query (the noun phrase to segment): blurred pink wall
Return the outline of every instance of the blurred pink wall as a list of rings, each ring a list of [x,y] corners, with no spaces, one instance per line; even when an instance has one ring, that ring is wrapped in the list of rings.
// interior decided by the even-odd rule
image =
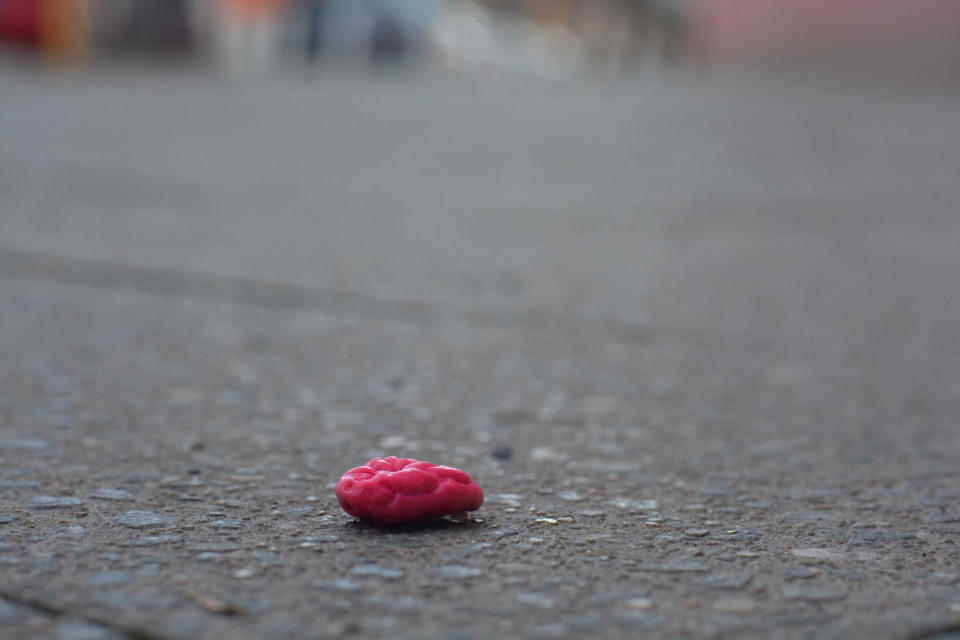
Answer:
[[[703,51],[709,55],[739,54],[800,47],[806,44],[856,42],[874,39],[921,37],[927,32],[940,33],[950,30],[960,33],[960,0],[702,0],[698,12],[698,41]]]

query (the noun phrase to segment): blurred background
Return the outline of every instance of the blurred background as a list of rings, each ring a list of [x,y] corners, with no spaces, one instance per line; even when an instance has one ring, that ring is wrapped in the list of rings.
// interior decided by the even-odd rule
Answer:
[[[413,61],[456,68],[526,74],[555,80],[602,71],[629,74],[643,67],[728,62],[816,62],[825,67],[855,62],[862,67],[917,71],[939,66],[945,74],[957,57],[960,4],[954,0],[767,0],[131,0],[1,0],[0,5],[0,40],[7,50],[65,63],[152,58],[169,58],[212,63],[233,70],[272,67],[282,62],[335,60]]]
[[[115,290],[157,294],[182,304],[216,298],[271,309],[308,310],[395,324],[431,318],[452,331],[478,326],[521,332],[496,349],[507,362],[549,326],[568,338],[551,359],[501,389],[497,363],[463,378],[504,401],[527,392],[538,406],[567,393],[551,388],[550,367],[569,372],[588,354],[599,359],[585,381],[599,395],[655,392],[685,379],[689,391],[660,413],[677,422],[703,398],[696,385],[725,385],[702,362],[751,369],[804,388],[796,397],[813,406],[830,393],[885,379],[904,404],[918,380],[947,407],[956,399],[956,356],[960,127],[959,96],[960,0],[0,0],[0,278],[21,295],[2,328],[7,372],[35,371],[72,352],[30,318],[59,318],[72,326],[111,327],[134,343],[138,322],[112,314]],[[239,351],[254,365],[271,366],[276,350],[248,351],[209,337],[256,332],[238,315],[215,307],[193,328],[176,324],[177,315],[150,317],[155,336],[169,330],[194,346],[169,374],[130,361],[154,386],[200,379],[203,366]],[[612,345],[647,345],[647,336],[675,337],[672,369],[655,358],[646,378],[612,355]],[[104,334],[97,345],[78,335],[83,348],[106,354],[96,370],[102,374],[133,354]],[[88,295],[63,308],[65,292],[39,284],[80,285]],[[321,361],[323,348],[303,339],[306,323],[287,338]],[[473,334],[456,339],[454,353],[480,353]],[[392,363],[403,369],[417,356],[401,350]]]
[[[57,613],[61,594],[89,619],[125,620],[139,637],[283,637],[393,634],[418,619],[437,637],[513,637],[485,624],[571,621],[569,627],[533,627],[526,638],[615,629],[697,637],[830,627],[829,637],[920,637],[957,628],[956,558],[960,382],[960,0],[0,0],[0,455],[0,512],[10,584],[36,586],[31,603]],[[499,551],[441,545],[381,547],[333,516],[332,483],[344,469],[382,454],[408,455],[462,467],[503,503],[480,512],[513,544],[538,515],[584,514],[544,535],[572,546],[514,547],[533,568],[531,584],[478,580],[492,591],[420,582],[431,562],[489,562]],[[697,561],[654,571],[742,571],[761,618],[728,621],[755,606],[710,609],[700,576],[649,578],[656,609],[624,627],[575,626],[568,614],[602,611],[597,623],[619,624],[622,595],[586,598],[589,589],[634,579],[633,565],[669,556]],[[142,505],[191,524],[187,547],[209,534],[297,549],[275,561],[203,562],[178,543],[163,547],[128,546],[101,514]],[[346,576],[346,552],[301,555],[316,522],[354,548],[357,561],[407,568],[408,581],[371,578],[356,593],[414,584],[432,601],[422,614],[328,592],[304,595],[306,576]],[[31,495],[112,486],[139,492],[136,503],[91,504],[87,520],[63,520],[73,509],[29,515]],[[814,595],[788,596],[799,566],[788,550],[809,546],[826,565]],[[191,571],[210,596],[244,588],[251,606],[197,604],[182,594]],[[659,499],[664,514],[644,536],[629,527],[637,497]],[[564,558],[584,551],[603,562],[587,585]],[[107,569],[108,583],[138,597],[106,602],[89,575]],[[324,627],[335,604],[364,625]],[[537,610],[522,608],[516,590],[530,588]]]

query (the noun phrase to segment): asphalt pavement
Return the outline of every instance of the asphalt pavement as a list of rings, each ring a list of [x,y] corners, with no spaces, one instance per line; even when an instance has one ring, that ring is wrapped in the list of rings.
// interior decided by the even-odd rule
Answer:
[[[629,80],[584,79],[566,84],[409,70],[391,74],[324,70],[242,79],[220,77],[205,69],[106,67],[71,73],[6,65],[0,76],[0,637],[85,638],[839,638],[956,639],[960,633],[960,116],[955,94],[775,77],[682,73]],[[332,486],[344,471],[379,455],[402,455],[460,467],[484,488],[487,501],[468,521],[386,530],[356,523],[337,505]]]

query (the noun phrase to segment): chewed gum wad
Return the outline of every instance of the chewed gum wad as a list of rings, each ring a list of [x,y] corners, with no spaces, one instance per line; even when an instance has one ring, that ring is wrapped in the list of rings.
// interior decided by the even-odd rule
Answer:
[[[483,502],[483,490],[464,472],[455,468],[412,459],[389,457],[371,459],[365,465],[348,470],[336,484],[335,491],[341,506],[349,514],[361,520],[378,524],[396,524],[421,522],[456,513],[477,510]]]

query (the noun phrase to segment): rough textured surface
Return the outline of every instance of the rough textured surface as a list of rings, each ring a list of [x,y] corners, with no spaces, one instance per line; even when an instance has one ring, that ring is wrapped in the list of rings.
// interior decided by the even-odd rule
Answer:
[[[5,67],[0,114],[0,637],[260,638],[723,637],[926,638],[957,631],[960,620],[960,438],[960,216],[960,116],[954,98],[826,88],[796,83],[677,77],[629,86],[512,86],[430,76],[281,78],[245,85],[177,71],[34,75]],[[477,520],[389,532],[358,524],[340,511],[332,487],[343,470],[390,451],[464,467],[488,494]]]

